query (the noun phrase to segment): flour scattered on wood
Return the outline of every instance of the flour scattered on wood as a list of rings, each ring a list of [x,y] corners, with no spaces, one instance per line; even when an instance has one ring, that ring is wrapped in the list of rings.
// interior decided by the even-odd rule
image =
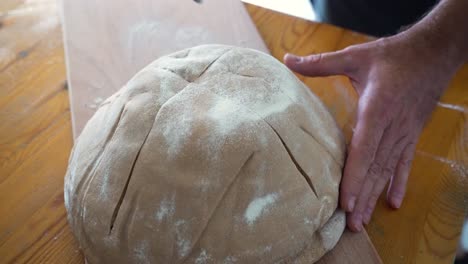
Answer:
[[[133,63],[139,55],[146,54],[163,54],[173,51],[167,47],[165,48],[161,45],[157,45],[160,41],[168,41],[170,44],[173,38],[172,34],[176,29],[175,25],[169,21],[159,20],[158,21],[149,19],[137,22],[128,27],[128,31],[123,31],[121,35],[121,43],[128,47],[124,50],[128,59]],[[160,49],[156,53],[156,46]]]
[[[209,43],[216,42],[215,37],[210,31],[203,27],[197,26],[188,26],[180,25],[174,34],[174,41],[176,48],[181,49],[186,48],[192,46],[198,45],[201,43]]]
[[[104,100],[102,97],[98,97],[94,98],[92,103],[85,104],[85,106],[86,106],[91,109],[95,109],[99,108],[99,107]]]
[[[252,225],[257,219],[259,217],[264,213],[268,211],[270,206],[274,204],[277,200],[278,198],[278,194],[276,193],[272,193],[262,197],[256,198],[252,201],[251,201],[246,210],[244,216],[245,221],[250,225]]]
[[[165,26],[168,26],[166,24],[160,21],[152,20],[149,20],[145,21],[141,21],[131,26],[130,31],[130,37],[134,37],[138,35],[144,36],[142,35],[160,34],[163,30]]]
[[[102,97],[96,97],[95,99],[94,97],[93,103],[95,103],[97,105],[101,104],[104,100]]]

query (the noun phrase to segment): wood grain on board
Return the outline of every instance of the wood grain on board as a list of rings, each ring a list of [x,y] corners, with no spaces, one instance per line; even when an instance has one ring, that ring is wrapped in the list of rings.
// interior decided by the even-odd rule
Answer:
[[[0,216],[0,263],[83,263],[83,258],[67,224],[63,202],[63,178],[73,141],[62,42],[56,0],[0,0]],[[453,258],[460,232],[462,218],[467,209],[467,184],[466,180],[467,146],[468,66],[464,66],[453,79],[421,137],[408,186],[408,196],[400,210],[394,211],[387,208],[382,198],[377,206],[377,210],[367,230],[384,263],[451,263]],[[252,6],[247,7],[263,38],[274,55],[279,58],[285,51],[294,51],[303,54],[337,49],[368,40],[367,37],[334,27],[307,22]],[[333,100],[341,101],[344,95],[355,96],[345,79],[339,77],[304,79],[338,116],[354,106],[332,105]],[[348,119],[343,118],[338,121],[342,124]]]
[[[384,263],[453,263],[463,221],[468,211],[468,88],[468,65],[464,65],[454,77],[425,127],[419,140],[407,186],[407,193],[401,208],[397,210],[390,209],[385,202],[385,193],[380,197],[370,224],[365,228]],[[336,27],[302,20],[251,5],[246,5],[249,12],[272,55],[280,59],[287,51],[301,55],[338,50],[348,46],[373,40],[373,38]],[[299,76],[325,103],[332,112],[345,133],[348,142],[351,137],[357,100],[357,96],[347,78],[340,76],[321,78],[307,78]]]
[[[60,20],[57,11],[57,1],[53,0],[32,1],[2,0],[0,4],[0,263],[82,263],[82,257],[67,222],[65,209],[63,203],[63,179],[73,141],[71,131],[71,123]]]
[[[158,57],[183,48],[201,44],[218,43],[244,46],[268,52],[263,42],[242,3],[236,0],[203,1],[201,5],[190,1],[185,4],[173,1],[151,1],[145,0],[135,1],[130,7],[125,0],[113,1],[79,1],[65,0],[63,6],[65,41],[72,109],[75,137],[80,133],[81,129],[97,108],[101,100],[106,98],[116,91],[139,70]],[[356,239],[343,239],[340,246],[329,254],[338,256],[330,259],[341,259],[343,254],[352,256],[373,255],[377,255],[366,233],[362,233],[352,236]],[[348,237],[352,233],[346,232],[343,236]],[[353,248],[347,244],[358,245]]]
[[[236,0],[198,1],[189,0],[183,1],[161,0],[156,1],[144,0],[105,0],[101,1],[87,0],[78,1],[72,0],[63,0],[63,25],[65,36],[64,41],[67,58],[68,78],[70,86],[72,115],[74,136],[76,138],[101,101],[120,89],[134,74],[151,62],[159,57],[179,50],[197,45],[215,43],[249,47],[267,52],[266,48],[242,3]]]

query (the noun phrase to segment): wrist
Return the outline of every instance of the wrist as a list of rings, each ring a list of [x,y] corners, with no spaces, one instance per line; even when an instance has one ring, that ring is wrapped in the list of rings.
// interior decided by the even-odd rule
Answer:
[[[425,45],[424,41],[414,36],[403,34],[399,34],[387,38],[379,39],[378,43],[380,46],[380,58],[381,62],[391,64],[395,74],[406,76],[406,78],[417,80],[423,80],[434,85],[410,86],[407,87],[416,87],[420,90],[424,90],[426,94],[431,94],[433,98],[438,98],[443,92],[451,78],[459,67],[447,58],[448,55],[441,52],[431,46]]]
[[[468,36],[465,25],[467,21],[465,13],[468,6],[468,1],[445,0],[440,2],[433,10],[420,21],[396,36],[400,35],[415,44],[421,50],[438,57],[442,61],[452,64],[456,69],[468,61]]]
[[[394,44],[395,48],[399,48],[406,49],[405,55],[409,61],[421,62],[421,67],[435,67],[440,71],[444,72],[451,75],[455,73],[464,63],[466,59],[464,58],[466,54],[462,54],[460,49],[448,41],[448,39],[440,35],[425,29],[426,28],[420,28],[416,26],[389,38],[389,42]]]

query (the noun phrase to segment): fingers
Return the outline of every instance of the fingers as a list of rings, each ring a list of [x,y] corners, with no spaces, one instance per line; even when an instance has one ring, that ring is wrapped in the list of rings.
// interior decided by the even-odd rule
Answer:
[[[354,210],[347,219],[348,225],[352,231],[361,231],[363,223],[368,224],[377,201],[385,186],[390,179],[393,179],[390,185],[387,197],[390,204],[393,208],[399,208],[404,196],[412,158],[414,154],[415,144],[411,143],[413,139],[406,135],[401,136],[401,132],[397,130],[400,128],[394,125],[385,130],[374,160],[370,166],[363,185],[360,192],[357,204]]]
[[[365,212],[368,206],[368,202],[372,194],[375,183],[381,179],[382,172],[385,168],[386,162],[391,153],[396,141],[397,141],[395,127],[390,124],[390,126],[386,128],[384,132],[376,153],[365,175],[365,181],[359,193],[356,206],[353,211],[347,219],[348,225],[353,231],[361,231],[363,222],[366,217]],[[399,156],[400,153],[396,154]]]
[[[352,212],[354,209],[360,192],[369,168],[373,160],[383,134],[384,128],[378,119],[373,116],[371,111],[364,111],[358,115],[358,121],[349,147],[349,151],[340,188],[340,206],[347,212]]]
[[[342,75],[349,75],[350,69],[356,67],[351,61],[351,56],[349,52],[345,49],[336,52],[324,53],[306,56],[302,57],[291,54],[286,54],[283,59],[285,64],[292,70],[306,76],[317,76]]]
[[[392,177],[395,173],[396,167],[401,156],[402,151],[407,143],[407,136],[402,136],[393,144],[391,152],[389,156],[385,157],[384,166],[381,171],[381,175],[377,178],[372,189],[372,191],[367,201],[366,208],[363,212],[363,216],[362,218],[364,223],[368,224],[371,218],[372,212],[373,212],[378,199],[383,191],[387,183]]]
[[[392,207],[396,209],[400,207],[406,192],[406,188],[407,182],[411,167],[411,165],[414,155],[416,144],[412,142],[405,146],[400,159],[398,162],[396,169],[396,173],[393,177],[388,190],[387,195],[387,200]]]

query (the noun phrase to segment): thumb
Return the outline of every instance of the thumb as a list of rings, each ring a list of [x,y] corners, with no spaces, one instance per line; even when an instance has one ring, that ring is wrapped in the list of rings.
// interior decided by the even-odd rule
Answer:
[[[287,53],[283,59],[285,64],[292,70],[306,76],[318,76],[341,75],[348,75],[349,69],[353,66],[350,57],[347,51],[343,50],[335,52],[325,53],[310,55],[302,57]]]

